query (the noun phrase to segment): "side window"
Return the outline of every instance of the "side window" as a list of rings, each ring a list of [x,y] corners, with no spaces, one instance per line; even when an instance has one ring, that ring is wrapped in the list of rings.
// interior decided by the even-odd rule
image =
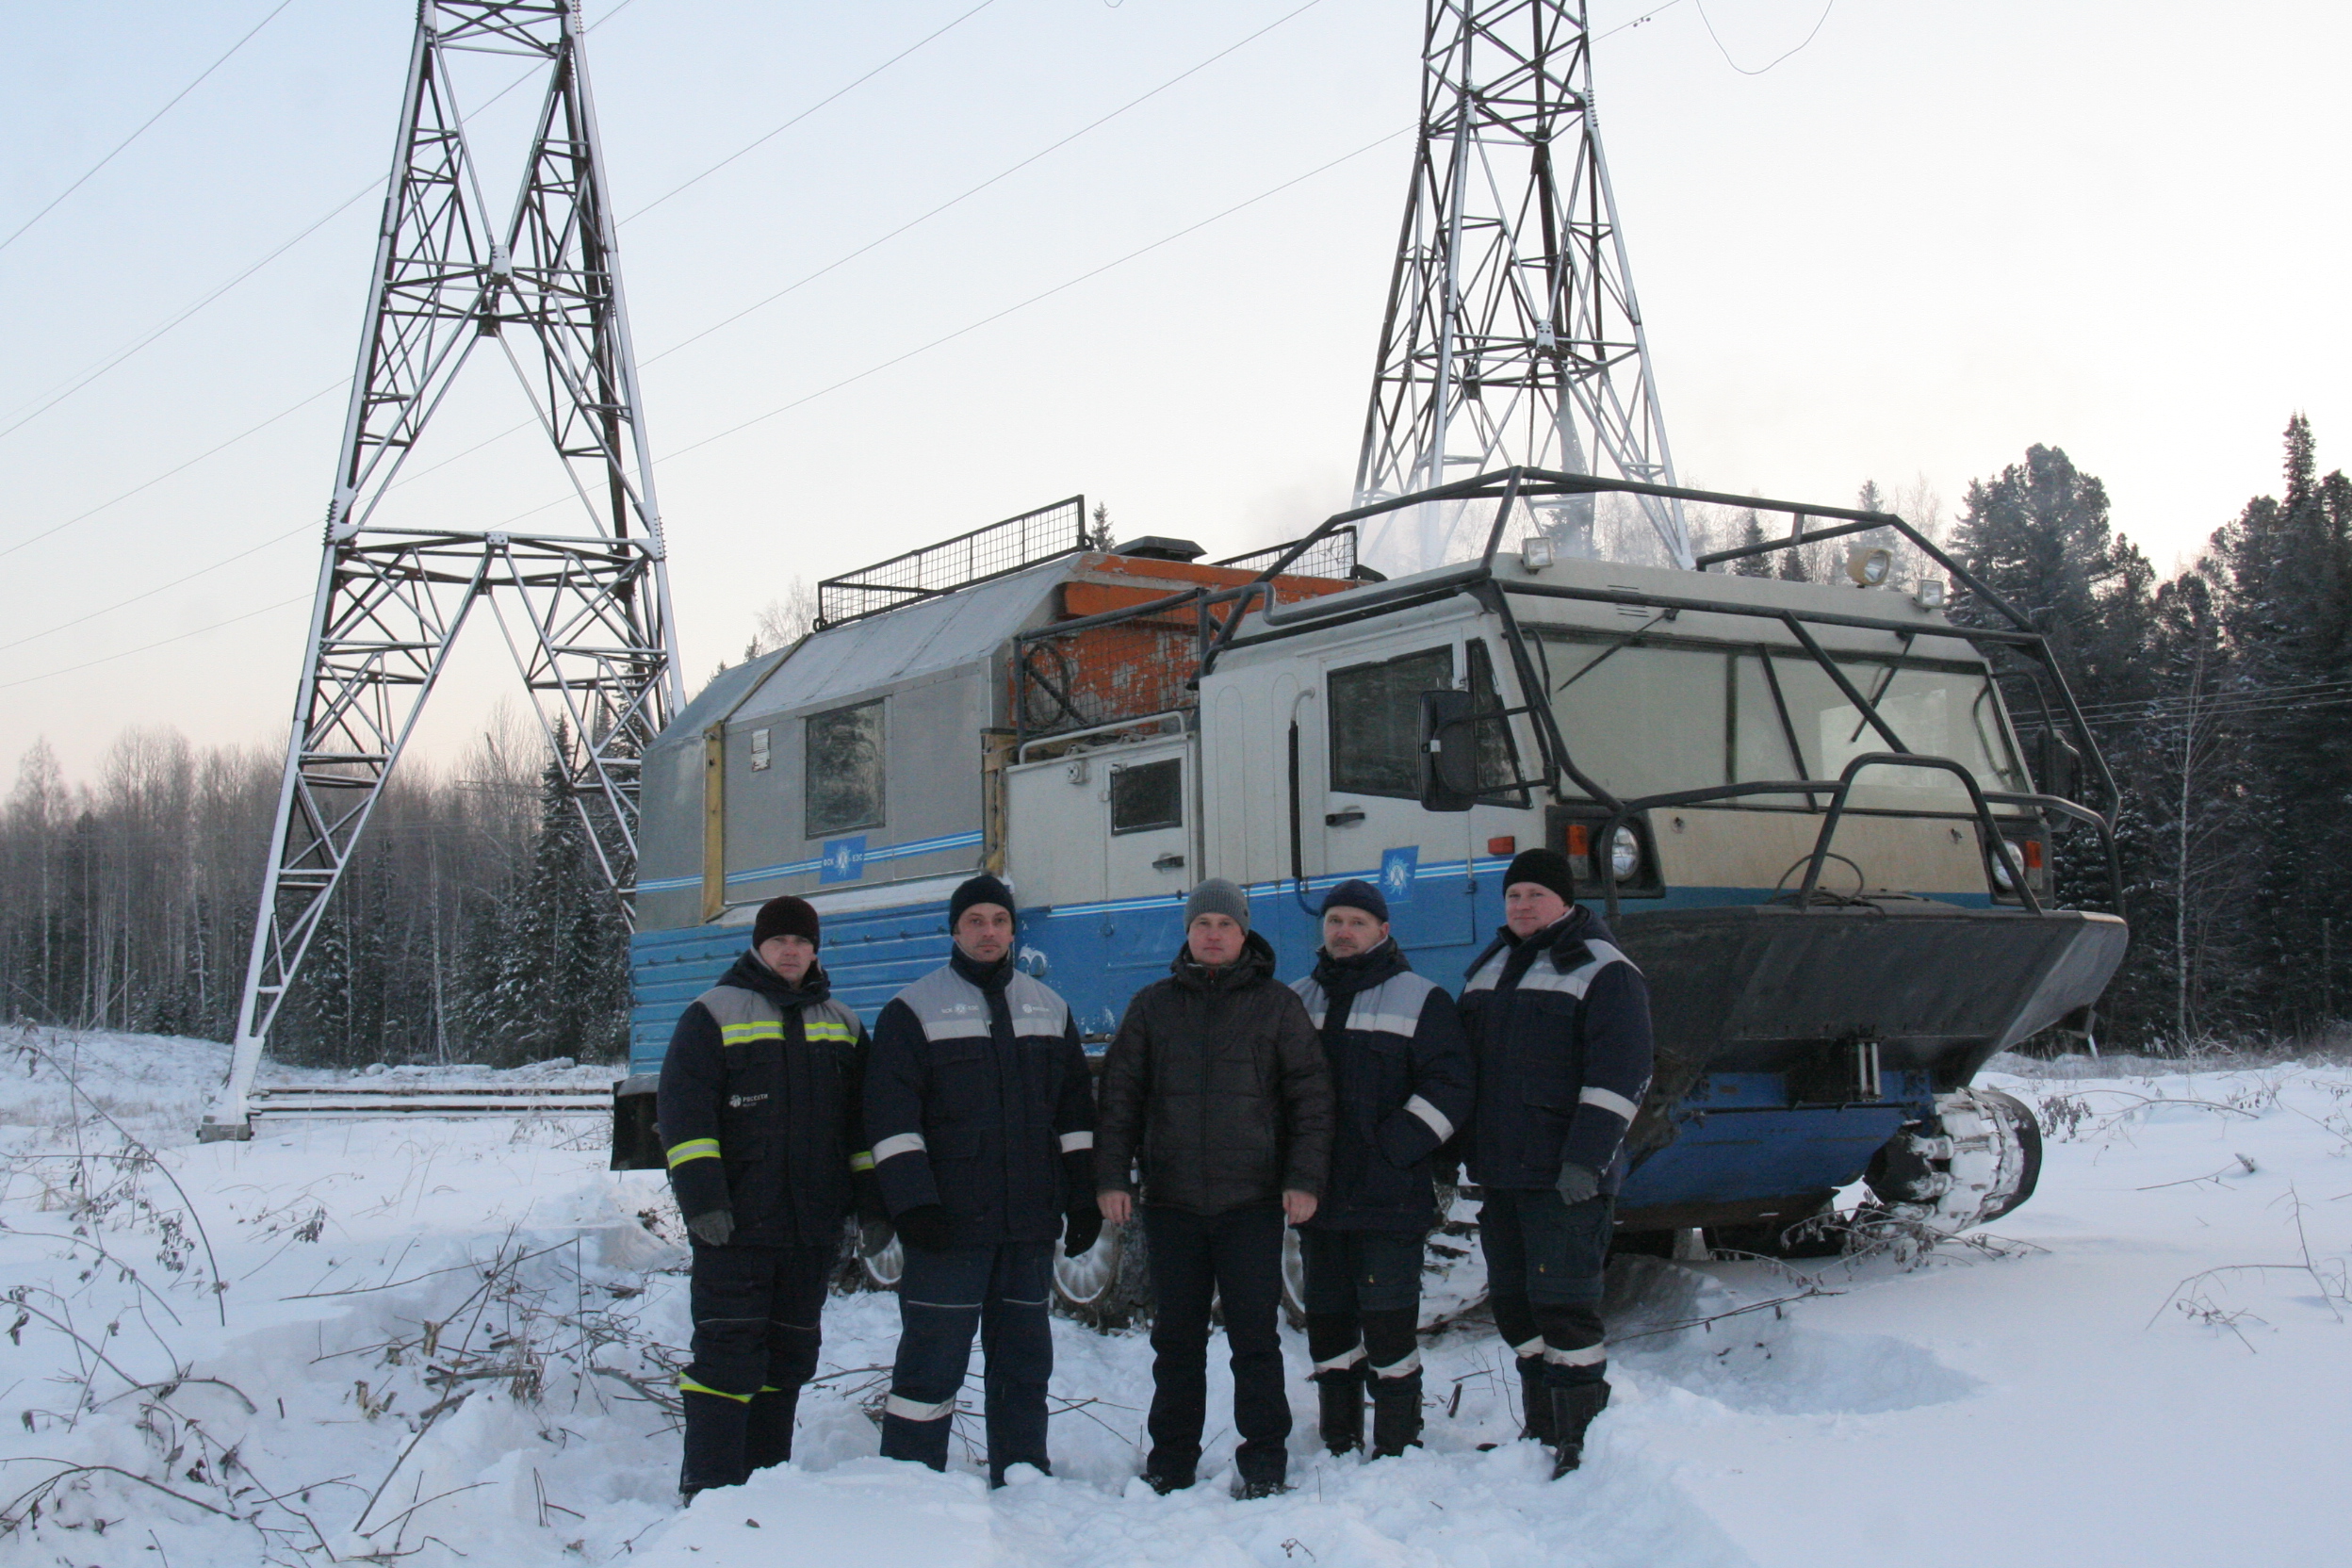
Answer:
[[[1417,799],[1419,791],[1420,693],[1453,686],[1452,648],[1443,645],[1379,662],[1332,671],[1329,678],[1331,787],[1336,791]]]
[[[1182,790],[1183,761],[1173,758],[1153,762],[1112,768],[1110,778],[1111,830],[1113,835],[1184,825]]]
[[[884,820],[884,705],[880,699],[810,715],[805,721],[805,837],[812,840],[856,828],[880,825]]]

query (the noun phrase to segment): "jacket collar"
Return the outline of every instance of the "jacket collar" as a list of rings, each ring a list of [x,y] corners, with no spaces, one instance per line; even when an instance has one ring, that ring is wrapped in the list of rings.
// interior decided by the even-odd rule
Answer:
[[[982,964],[967,956],[960,948],[952,946],[948,965],[958,976],[986,992],[1001,992],[1006,988],[1015,971],[1011,951],[992,964]]]
[[[775,972],[752,951],[746,950],[722,977],[720,984],[754,991],[784,1008],[799,1008],[829,998],[829,979],[820,962],[813,962],[796,988]]]
[[[1232,964],[1213,969],[1193,959],[1187,944],[1181,947],[1169,969],[1177,981],[1187,988],[1210,992],[1236,990],[1263,981],[1275,972],[1276,954],[1267,939],[1254,929],[1247,933],[1242,953]]]
[[[1349,995],[1380,986],[1399,973],[1409,972],[1410,966],[1393,936],[1375,949],[1349,958],[1336,958],[1318,949],[1313,978],[1328,996]]]
[[[1549,952],[1557,968],[1565,970],[1560,960],[1576,948],[1592,939],[1608,939],[1610,934],[1605,923],[1583,906],[1572,904],[1562,919],[1523,939],[1506,925],[1499,928],[1494,939],[1471,961],[1464,973],[1473,976],[1498,952],[1508,952],[1503,974],[1506,981],[1515,982],[1539,956]]]

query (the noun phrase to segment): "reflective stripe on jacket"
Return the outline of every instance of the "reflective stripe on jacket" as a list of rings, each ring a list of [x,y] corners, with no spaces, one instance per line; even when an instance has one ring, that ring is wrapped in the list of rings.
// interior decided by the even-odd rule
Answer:
[[[1095,1119],[1091,1080],[1074,1016],[1059,994],[1010,965],[976,966],[957,952],[949,964],[908,986],[879,1016],[864,1100],[865,1124],[880,1190],[891,1215],[936,1203],[949,1209],[958,1247],[1050,1240],[1059,1236],[1064,1212],[1091,1193]]]
[[[1319,1036],[1333,1080],[1337,1111],[1329,1184],[1311,1226],[1337,1230],[1427,1230],[1438,1220],[1432,1185],[1432,1155],[1470,1116],[1474,1094],[1466,1043],[1454,1002],[1432,981],[1411,971],[1393,940],[1359,960],[1322,960],[1315,972],[1292,984]],[[1356,988],[1348,981],[1374,981]]]
[[[718,1208],[733,1211],[736,1241],[774,1245],[826,1245],[835,1242],[853,1204],[855,1169],[865,1164],[858,1109],[868,1038],[854,1010],[831,999],[822,966],[813,966],[799,987],[790,986],[748,953],[681,1014],[664,1059],[658,1088],[657,1118],[679,1209],[689,1217]]]
[[[1651,1080],[1653,1046],[1646,983],[1600,920],[1579,906],[1553,926],[1522,941],[1505,929],[1473,965],[1460,1003],[1477,1072],[1477,1100],[1466,1151],[1472,1178],[1483,1185],[1522,1189],[1552,1187],[1565,1160],[1601,1173],[1605,1191],[1617,1191],[1625,1173],[1625,1139]]]

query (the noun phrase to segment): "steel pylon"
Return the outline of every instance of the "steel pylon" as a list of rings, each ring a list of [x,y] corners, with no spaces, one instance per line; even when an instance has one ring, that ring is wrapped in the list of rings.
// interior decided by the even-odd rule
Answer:
[[[1359,506],[1511,466],[1593,474],[1605,464],[1625,479],[1672,485],[1673,465],[1592,106],[1590,40],[1582,0],[1428,0],[1420,132],[1357,470]],[[1430,565],[1434,519],[1399,512],[1366,546],[1406,566]],[[1644,515],[1673,562],[1691,564],[1680,503],[1641,497]],[[1547,527],[1573,549],[1592,549],[1592,498],[1571,498],[1552,513]]]
[[[419,6],[396,153],[377,244],[368,312],[329,502],[320,567],[227,1086],[203,1132],[217,1138],[248,1136],[247,1097],[258,1061],[311,941],[457,637],[478,606],[487,605],[560,757],[602,872],[626,910],[634,881],[640,756],[681,701],[665,557],[576,0],[427,0]],[[574,491],[572,520],[543,530],[484,528],[475,518],[419,526],[378,518],[379,508],[444,398],[470,360],[485,352],[504,361],[519,380]],[[483,194],[454,68],[467,55],[527,59],[541,81],[541,108],[512,210],[494,213]]]

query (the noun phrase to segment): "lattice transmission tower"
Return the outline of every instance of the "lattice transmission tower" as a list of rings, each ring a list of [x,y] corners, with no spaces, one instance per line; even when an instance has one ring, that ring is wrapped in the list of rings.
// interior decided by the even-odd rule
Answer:
[[[1428,0],[1420,134],[1357,472],[1358,505],[1513,465],[1673,484],[1673,466],[1592,105],[1590,38],[1582,0]],[[1366,544],[1407,565],[1434,565],[1446,524],[1441,517],[1397,513]],[[1572,549],[1593,549],[1593,499],[1579,496],[1555,504],[1546,527]],[[1637,498],[1670,560],[1691,564],[1678,501]]]
[[[595,858],[625,910],[634,883],[640,756],[681,702],[665,558],[576,0],[426,0],[420,4],[362,344],[329,502],[320,567],[227,1087],[203,1131],[213,1138],[248,1135],[246,1098],[270,1033],[390,776],[468,617],[487,605],[564,769]],[[485,527],[478,517],[397,523],[378,512],[437,408],[470,361],[485,354],[511,367],[570,482],[577,507],[563,525],[527,530]],[[466,56],[524,59],[540,84],[540,108],[512,207],[494,211],[484,192],[460,89]]]

